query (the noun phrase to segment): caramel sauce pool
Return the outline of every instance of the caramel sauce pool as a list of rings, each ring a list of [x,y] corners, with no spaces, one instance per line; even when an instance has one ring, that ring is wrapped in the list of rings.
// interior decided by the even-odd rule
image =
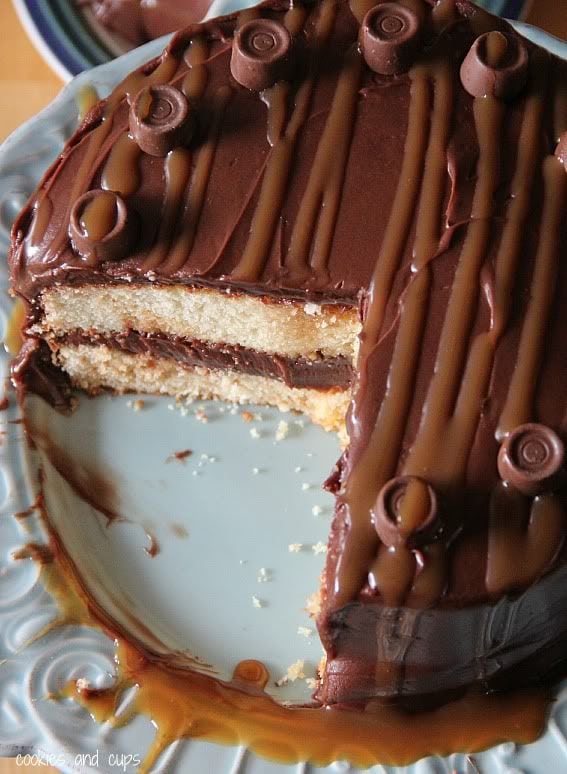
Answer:
[[[364,710],[342,709],[314,706],[290,708],[280,705],[263,691],[269,680],[269,673],[261,661],[249,660],[236,664],[232,681],[226,682],[190,669],[175,667],[154,659],[137,643],[130,640],[91,598],[83,586],[77,569],[51,529],[49,551],[28,546],[18,554],[23,558],[31,558],[38,562],[44,586],[57,602],[60,612],[55,625],[77,624],[98,627],[115,640],[116,683],[109,689],[91,689],[80,681],[68,683],[57,698],[71,697],[80,704],[99,722],[109,722],[116,727],[124,726],[140,713],[156,725],[156,734],[141,768],[145,772],[149,771],[167,746],[178,739],[191,737],[228,745],[245,745],[260,756],[284,763],[306,761],[323,766],[342,759],[362,768],[376,764],[405,765],[430,754],[445,755],[455,751],[474,752],[504,741],[527,743],[536,739],[544,729],[550,697],[546,691],[526,691],[487,696],[473,693],[434,710],[410,714],[391,705],[371,701]],[[133,702],[117,717],[115,713],[124,690],[134,685],[138,688]]]

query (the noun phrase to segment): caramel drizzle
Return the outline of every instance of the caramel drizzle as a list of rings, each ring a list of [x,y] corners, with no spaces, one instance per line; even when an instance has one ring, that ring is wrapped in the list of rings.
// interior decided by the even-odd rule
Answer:
[[[567,179],[564,168],[551,156],[544,159],[543,168],[545,191],[538,249],[536,256],[530,296],[522,329],[516,364],[503,410],[498,424],[497,435],[503,437],[517,426],[530,420],[533,409],[533,403],[545,347],[545,336],[553,303],[560,258],[560,234],[567,190]]]
[[[567,183],[564,170],[554,157],[548,156],[543,163],[545,194],[530,298],[523,325],[515,368],[497,430],[498,437],[503,437],[517,426],[532,419],[534,397],[545,346],[545,335],[553,302],[560,258],[559,236],[567,192]],[[564,505],[552,494],[536,497],[529,507],[527,498],[507,486],[499,485],[492,494],[490,504],[490,519],[486,582],[487,590],[500,593],[533,581],[548,568],[563,544],[567,530]],[[528,506],[529,518],[527,528],[525,523]]]
[[[292,36],[300,34],[304,27],[307,16],[307,9],[299,3],[296,3],[291,5],[284,18],[284,24]]]
[[[117,139],[111,150],[102,172],[101,185],[103,189],[117,192],[124,196],[132,195],[140,186],[140,174],[139,163],[141,152],[136,142],[126,132]]]
[[[186,64],[189,69],[187,74],[184,79],[182,87],[182,91],[189,100],[197,100],[204,95],[208,80],[208,70],[205,64],[208,56],[209,48],[204,36],[197,36],[191,40],[190,44],[185,53],[184,58]]]
[[[145,75],[141,72],[135,72],[126,77],[107,99],[103,116],[101,123],[90,132],[86,150],[74,180],[72,188],[67,198],[67,204],[62,223],[46,251],[44,265],[56,259],[67,243],[68,237],[67,230],[71,208],[80,195],[86,191],[98,155],[112,128],[114,112],[124,98],[129,100],[139,92],[144,85],[167,83],[173,78],[179,64],[178,59],[170,50],[166,50],[156,68],[150,74]]]
[[[490,330],[475,337],[461,378],[467,338],[473,322],[477,299],[467,291],[482,284],[480,274],[490,241],[493,198],[498,183],[499,135],[504,113],[503,106],[491,99],[475,100],[474,111],[480,150],[477,182],[471,216],[439,344],[437,361],[423,410],[421,426],[402,472],[422,476],[448,487],[463,479],[492,368],[497,343],[509,317],[511,291],[521,249],[521,225],[528,219],[531,184],[537,165],[537,142],[542,118],[546,70],[536,58],[532,65],[532,81],[535,85],[527,99],[520,139],[518,163],[510,193],[511,202],[496,261],[496,277]],[[424,306],[404,331],[405,318],[415,314],[416,280],[430,284],[427,262],[433,257],[438,243],[435,212],[424,218],[418,213],[413,269],[418,272],[406,292],[385,397],[368,447],[346,484],[351,523],[342,560],[347,568],[338,566],[334,597],[338,605],[353,597],[364,582],[365,558],[362,554],[349,569],[349,542],[369,553],[376,542],[368,515],[378,490],[394,469],[411,397],[412,373],[405,374],[399,385],[395,381],[399,344],[403,343],[405,369],[417,355],[420,336],[411,333],[419,330],[427,304],[429,286],[418,303]],[[368,575],[370,586],[379,589],[387,606],[429,604],[443,591],[446,559],[440,546],[416,576],[416,557],[407,549],[380,547]],[[531,304],[533,313],[525,318],[529,342],[534,342],[534,331],[544,333],[547,319],[535,314],[535,309],[550,309],[557,268],[552,272],[551,260],[557,255],[558,235],[566,186],[563,169],[551,158],[545,162],[555,187],[547,193],[541,232],[547,236],[538,251],[541,279],[535,276]],[[541,548],[534,561],[523,566],[523,575],[513,571],[507,582],[508,586],[537,576],[552,560],[563,540],[562,507],[552,498],[537,498],[525,542]],[[361,363],[377,339],[389,293],[387,287],[378,295],[373,283],[363,334]],[[509,557],[498,553],[504,541],[493,539],[494,529],[502,531],[502,524],[491,529],[493,575],[501,577]],[[533,344],[525,358],[519,357],[518,368],[525,361],[523,375],[516,380],[525,390],[527,374],[532,374],[534,391],[537,379]],[[390,415],[390,427],[383,425],[384,410],[393,392],[403,408]],[[548,541],[537,532],[543,523],[540,512],[549,516],[553,538]],[[383,448],[392,449],[392,464],[388,473]],[[375,279],[389,284],[390,277],[379,271],[379,259]],[[438,163],[444,158],[444,145],[437,145]],[[420,584],[419,594],[415,594],[414,580]],[[361,468],[366,480],[357,480]],[[506,539],[510,542],[514,529],[513,525]],[[407,352],[408,340],[415,353]],[[431,141],[425,165],[427,171]],[[345,588],[345,575],[351,590]],[[503,581],[492,580],[493,586]]]
[[[165,161],[165,177],[166,181],[164,203],[160,219],[160,225],[157,239],[148,259],[144,263],[143,269],[153,268],[161,264],[168,252],[181,207],[186,187],[190,177],[192,165],[192,155],[187,149],[179,147],[175,149],[168,154]]]
[[[432,10],[432,20],[436,29],[440,30],[449,25],[458,19],[458,12],[455,0],[438,0],[438,1]]]
[[[360,433],[357,416],[366,381],[366,362],[377,343],[395,274],[401,261],[417,198],[421,188],[414,252],[423,268],[413,276],[403,298],[398,330],[388,378],[388,387],[367,447],[348,477],[345,496],[350,520],[350,527],[336,573],[334,599],[339,606],[353,598],[365,582],[369,566],[370,582],[381,583],[388,574],[387,566],[398,556],[396,590],[388,593],[389,600],[395,603],[410,589],[415,575],[415,556],[410,561],[404,549],[381,550],[375,559],[378,539],[369,517],[370,510],[382,485],[394,474],[403,437],[405,424],[411,404],[421,342],[420,333],[424,327],[432,275],[425,261],[434,255],[433,242],[427,238],[436,224],[440,225],[446,160],[444,150],[448,141],[453,93],[452,72],[441,63],[432,67],[435,85],[432,124],[428,133],[430,102],[429,71],[422,67],[412,69],[407,135],[399,183],[369,292],[369,302],[363,328],[359,361],[360,382],[354,399],[351,433]]]
[[[319,282],[327,280],[327,266],[337,219],[348,158],[357,112],[358,92],[364,65],[358,46],[354,45],[346,54],[325,128],[322,135],[292,233],[285,268],[288,281],[294,285],[303,284],[314,270]],[[312,252],[311,271],[307,266]]]
[[[159,267],[164,273],[172,273],[178,270],[184,263],[193,246],[211,172],[225,109],[232,92],[229,87],[221,86],[214,96],[214,105],[213,116],[204,141],[198,152],[192,175],[188,175],[185,181],[184,189],[190,178],[189,189],[186,193],[184,207],[180,196],[177,202],[176,212],[181,211],[180,224],[177,235],[167,250],[154,249],[145,260],[142,269],[146,271],[152,271]],[[189,100],[197,102],[204,96],[208,81],[207,61],[209,52],[208,44],[202,36],[196,36],[185,54],[185,62],[190,69],[183,82],[182,89]]]
[[[486,255],[491,233],[491,216],[493,212],[493,196],[499,182],[499,140],[504,110],[503,104],[492,98],[483,98],[474,100],[474,110],[480,153],[477,171],[478,177],[466,239],[462,249],[439,342],[434,372],[423,408],[421,424],[403,470],[404,474],[421,475],[442,488],[457,485],[464,475],[471,441],[470,433],[462,437],[466,425],[474,433],[475,421],[481,409],[481,401],[469,399],[468,407],[459,406],[463,413],[462,422],[452,414],[461,380],[466,354],[466,348],[479,297],[470,289],[480,286],[480,271]]]
[[[88,237],[94,241],[102,240],[113,228],[116,222],[116,204],[114,196],[109,193],[98,196],[87,203],[80,217],[80,225],[83,231]]]
[[[214,115],[210,129],[205,142],[200,148],[186,199],[182,220],[182,227],[178,236],[175,240],[164,264],[160,268],[165,274],[172,274],[182,267],[193,246],[211,172],[215,153],[221,131],[223,115],[232,93],[230,87],[219,87],[216,94]],[[144,269],[152,269],[159,265],[161,259],[159,255],[151,257],[144,265]]]
[[[495,262],[495,277],[492,307],[493,313],[489,331],[478,334],[472,344],[469,358],[463,377],[454,413],[447,427],[443,430],[444,446],[433,451],[436,456],[447,449],[447,475],[455,476],[457,481],[464,475],[467,461],[474,439],[483,399],[487,392],[498,341],[508,323],[514,282],[521,252],[523,227],[530,214],[530,199],[532,184],[537,171],[538,144],[541,128],[547,67],[543,63],[532,60],[531,74],[533,87],[527,97],[518,145],[519,151],[516,170],[510,189],[510,203],[507,208],[506,221]],[[488,540],[492,541],[493,527]],[[498,538],[496,544],[491,550],[497,550]]]
[[[414,284],[420,279],[425,289],[415,313],[418,318],[405,334],[412,340],[411,360],[402,360],[405,377],[409,382],[405,389],[405,400],[395,448],[397,452],[388,476],[383,479],[375,479],[372,503],[377,496],[379,489],[394,472],[412,399],[413,386],[419,358],[422,332],[425,326],[427,310],[430,302],[431,272],[429,264],[438,250],[445,177],[446,149],[449,137],[452,98],[454,86],[450,69],[445,65],[437,65],[432,72],[436,77],[436,102],[434,106],[430,142],[425,162],[422,193],[418,216],[413,254]],[[387,605],[397,606],[403,603],[412,607],[429,606],[442,594],[446,584],[446,561],[444,548],[439,545],[430,547],[428,553],[420,556],[404,547],[388,548],[381,546],[369,574],[369,581],[374,581],[382,594],[380,583],[387,583],[384,600]],[[400,331],[408,310],[405,304],[400,322]],[[382,432],[376,426],[376,447],[380,442]],[[394,424],[399,416],[395,410],[391,416]],[[392,361],[390,372],[391,379],[395,365]],[[426,475],[430,479],[430,469]]]
[[[486,588],[491,593],[500,594],[517,587],[526,586],[544,573],[560,550],[565,537],[565,512],[560,500],[552,494],[536,497],[530,507],[526,498],[515,490],[499,482],[493,492],[490,501],[490,520],[488,552],[486,574]],[[526,528],[526,515],[529,510],[529,520]]]
[[[269,90],[266,96],[269,108],[268,115],[269,136],[275,137],[275,127],[281,127],[279,135],[272,148],[267,164],[257,205],[252,221],[249,238],[239,261],[231,273],[231,278],[236,281],[252,282],[260,276],[267,259],[283,204],[296,144],[300,131],[308,117],[313,92],[318,73],[322,48],[332,32],[337,11],[337,0],[323,0],[319,8],[314,34],[308,76],[298,89],[293,110],[287,125],[283,130],[283,117],[285,113],[284,89]],[[295,18],[286,16],[286,23],[295,23]]]
[[[530,214],[530,206],[531,192],[538,165],[538,146],[542,128],[545,85],[548,71],[546,59],[538,63],[534,52],[532,56],[531,78],[533,86],[526,98],[524,115],[518,143],[519,152],[516,171],[510,187],[510,202],[506,215],[506,225],[503,232],[495,265],[494,309],[491,324],[491,337],[496,338],[501,335],[508,321],[511,303],[513,286],[521,252],[523,227]]]

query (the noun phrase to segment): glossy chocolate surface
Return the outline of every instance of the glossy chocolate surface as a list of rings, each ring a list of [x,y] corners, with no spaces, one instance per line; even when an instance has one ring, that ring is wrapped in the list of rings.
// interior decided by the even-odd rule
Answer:
[[[329,703],[450,690],[471,682],[506,684],[505,674],[527,659],[564,652],[567,637],[564,539],[567,526],[565,486],[544,487],[533,497],[500,479],[497,461],[500,445],[518,426],[536,422],[551,429],[564,442],[567,431],[567,303],[566,225],[567,177],[557,145],[567,129],[566,64],[518,37],[512,29],[465,0],[443,0],[435,8],[424,0],[406,0],[423,27],[422,45],[407,73],[381,76],[368,67],[358,45],[361,23],[373,4],[364,0],[327,0],[302,6],[281,1],[183,31],[162,57],[131,76],[89,116],[15,225],[11,267],[15,286],[39,315],[38,294],[51,284],[144,281],[239,288],[251,293],[360,305],[363,327],[352,406],[346,421],[351,441],[336,478],[337,508],[330,536],[319,630],[330,661],[319,698]],[[66,236],[70,208],[83,191],[99,187],[119,191],[143,224],[137,247],[122,259],[87,268]],[[143,154],[128,135],[129,103],[143,87],[164,82],[181,89],[195,109],[200,131],[189,146],[181,144],[162,159]],[[444,520],[443,537],[423,546],[383,545],[371,516],[381,488],[396,476],[413,476],[431,484]],[[293,76],[258,94],[240,85],[229,74],[234,29],[259,16],[285,24],[298,45]],[[527,52],[525,81],[508,91],[473,97],[461,82],[461,65],[480,36],[497,31]],[[496,70],[508,61],[499,36],[486,43],[486,55]]]

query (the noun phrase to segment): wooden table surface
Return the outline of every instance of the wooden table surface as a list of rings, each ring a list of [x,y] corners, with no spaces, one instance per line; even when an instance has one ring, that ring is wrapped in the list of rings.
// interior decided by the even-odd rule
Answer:
[[[0,41],[0,142],[23,121],[35,114],[52,100],[62,87],[62,82],[49,68],[32,46],[18,20],[12,6],[10,0],[0,0],[0,30],[2,31]],[[526,21],[538,25],[559,37],[567,39],[567,13],[564,0],[533,0],[532,7]],[[0,774],[29,774],[36,771],[49,774],[55,770],[44,767],[34,767],[18,766],[15,760],[1,759],[0,764]]]

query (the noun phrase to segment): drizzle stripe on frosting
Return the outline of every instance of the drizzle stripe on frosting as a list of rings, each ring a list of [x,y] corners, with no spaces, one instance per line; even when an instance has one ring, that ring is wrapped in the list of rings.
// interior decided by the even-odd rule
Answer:
[[[313,91],[322,57],[324,44],[331,34],[336,15],[337,5],[336,0],[323,0],[318,12],[308,70],[309,74],[300,86],[296,95],[294,108],[285,131],[274,132],[275,126],[283,127],[284,101],[285,95],[277,84],[267,96],[269,108],[268,125],[271,129],[269,136],[276,138],[266,169],[258,203],[252,222],[249,238],[239,262],[231,274],[232,279],[252,282],[260,276],[274,236],[277,222],[284,198],[296,143],[301,129],[309,114]],[[289,24],[290,17],[286,17]]]

